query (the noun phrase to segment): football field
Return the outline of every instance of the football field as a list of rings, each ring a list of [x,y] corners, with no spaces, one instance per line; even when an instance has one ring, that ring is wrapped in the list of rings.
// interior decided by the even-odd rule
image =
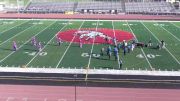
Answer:
[[[79,37],[72,33],[68,33],[64,35],[66,39],[62,39],[63,43],[59,46],[56,40],[56,35],[59,34],[59,35],[65,31],[77,30],[77,31],[82,29],[87,31],[92,29],[97,32],[101,30],[107,35],[117,37],[118,35],[124,33],[117,33],[115,30],[131,33],[134,38],[139,42],[147,43],[151,38],[153,46],[149,47],[143,47],[145,48],[138,47],[128,53],[124,54],[122,49],[120,49],[119,54],[119,59],[121,59],[123,63],[122,70],[144,70],[179,71],[180,69],[180,22],[176,21],[124,21],[117,21],[89,20],[27,20],[14,20],[0,19],[0,67],[5,68],[10,67],[14,67],[21,68],[19,67],[34,68],[51,68],[92,69],[119,69],[119,61],[115,61],[113,53],[110,60],[106,54],[106,48],[110,44],[104,44],[102,39],[99,39],[95,37],[91,38],[84,43],[82,48],[79,47],[79,43],[75,41]],[[34,35],[38,41],[42,43],[42,50],[40,51],[34,46],[31,43],[31,39]],[[165,47],[162,49],[156,49],[157,45],[161,40],[165,40]],[[14,40],[17,44],[18,50],[14,52],[11,45]],[[128,36],[124,35],[121,35],[121,40],[117,41],[120,42]],[[105,52],[103,56],[100,53],[102,48],[105,48]],[[114,46],[110,45],[113,51]],[[129,44],[131,41],[129,38]]]

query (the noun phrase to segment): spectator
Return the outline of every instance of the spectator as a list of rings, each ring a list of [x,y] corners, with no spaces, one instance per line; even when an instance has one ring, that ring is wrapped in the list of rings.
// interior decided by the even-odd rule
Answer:
[[[119,62],[120,67],[119,65],[120,68],[118,69],[122,69],[122,67],[123,63],[121,59],[120,58]]]

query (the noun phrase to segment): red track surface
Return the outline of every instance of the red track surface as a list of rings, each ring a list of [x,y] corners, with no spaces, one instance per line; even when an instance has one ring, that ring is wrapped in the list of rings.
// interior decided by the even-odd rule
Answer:
[[[95,87],[77,87],[77,99],[76,101],[180,101],[180,90],[172,89],[151,89],[131,88],[121,88]],[[10,85],[0,85],[0,101],[75,101],[75,91],[75,87],[65,86],[38,86]]]
[[[30,19],[34,18],[47,19],[97,19],[106,20],[104,19],[109,20],[178,20],[179,22],[180,18],[179,16],[168,16],[152,15],[119,15],[103,14],[75,14],[71,15],[63,14],[25,14],[9,13],[0,13],[0,18],[23,18],[21,19],[25,18]]]

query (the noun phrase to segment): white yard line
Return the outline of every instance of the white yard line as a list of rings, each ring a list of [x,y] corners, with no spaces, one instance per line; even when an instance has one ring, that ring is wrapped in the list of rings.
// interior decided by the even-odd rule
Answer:
[[[55,34],[47,43],[42,49],[42,50],[37,53],[26,65],[25,67],[26,67],[38,56],[40,52],[42,52],[51,41],[55,38],[57,34]],[[63,26],[58,33],[62,31],[68,24],[69,22]]]
[[[169,21],[169,23],[170,23],[175,26],[175,27],[180,28],[180,26],[177,25]]]
[[[25,22],[12,27],[1,32],[2,33],[3,33],[12,29],[16,27],[26,23],[26,22],[30,22],[29,21],[25,21]],[[2,34],[1,33],[1,35],[2,35]]]
[[[153,69],[153,68],[146,55],[143,49],[141,47],[141,50],[143,54],[145,57],[145,58],[149,65],[152,71]],[[126,20],[126,22],[128,25],[133,35],[138,42],[139,42],[133,31],[129,25],[129,24]]]
[[[180,41],[180,39],[174,35],[172,33],[162,26],[159,26],[171,35],[176,39],[179,41]],[[158,24],[158,23],[154,21],[154,22]]]
[[[171,22],[168,23],[170,23],[174,26],[178,28],[179,30],[180,27],[175,24]],[[180,40],[179,37],[178,39]]]
[[[149,28],[145,25],[143,24],[145,23],[141,22],[145,27],[156,39],[157,40],[159,41],[160,44],[160,41]],[[179,62],[177,58],[176,60],[176,58],[165,46],[166,51],[170,54],[177,63],[180,64],[180,60]]]
[[[116,38],[116,34],[114,30],[114,22],[112,20],[113,32],[115,38]],[[118,53],[118,57],[117,61],[118,59],[118,65],[120,70],[120,61],[119,60],[120,58]]]
[[[0,45],[2,45],[15,37],[21,34],[27,30],[28,30],[34,26],[36,25],[33,25],[31,26],[30,27],[25,29],[25,30],[22,31],[17,34],[16,34],[7,40],[1,43]]]
[[[89,59],[87,68],[86,69],[86,74],[85,81],[87,81],[89,68],[90,66],[91,61],[92,57],[92,55],[91,55],[93,51],[94,47],[95,37],[93,38],[93,42],[91,50]],[[96,24],[96,32],[98,27],[99,21],[99,19]]]
[[[14,51],[12,52],[4,58],[1,60],[0,59],[0,64],[2,62],[10,56],[16,52]],[[49,25],[45,28],[35,35],[36,37],[38,35],[45,30],[50,26],[56,22],[53,23]],[[19,49],[29,42],[31,39],[30,39],[27,41],[18,48]]]
[[[74,36],[71,41],[67,48],[66,49],[63,55],[56,66],[57,69],[58,67],[62,61],[64,57],[69,49],[74,40],[76,36]],[[80,26],[78,30],[80,30],[83,25],[85,21],[83,21]]]

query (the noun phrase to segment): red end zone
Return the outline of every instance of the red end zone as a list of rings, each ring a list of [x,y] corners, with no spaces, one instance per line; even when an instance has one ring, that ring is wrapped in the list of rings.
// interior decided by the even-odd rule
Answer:
[[[110,45],[111,44],[114,42],[112,40],[115,36],[117,41],[118,42],[122,42],[124,40],[130,40],[134,38],[133,36],[134,35],[129,32],[124,31],[120,30],[116,30],[105,28],[97,28],[99,29],[91,28],[85,28],[78,30],[79,29],[74,29],[68,30],[58,33],[58,38],[59,36],[62,40],[70,42],[79,43],[81,38],[81,41],[85,44],[91,44],[93,43],[93,39],[95,36],[95,40],[94,42],[95,44],[99,44],[106,43],[105,37],[108,37]]]

